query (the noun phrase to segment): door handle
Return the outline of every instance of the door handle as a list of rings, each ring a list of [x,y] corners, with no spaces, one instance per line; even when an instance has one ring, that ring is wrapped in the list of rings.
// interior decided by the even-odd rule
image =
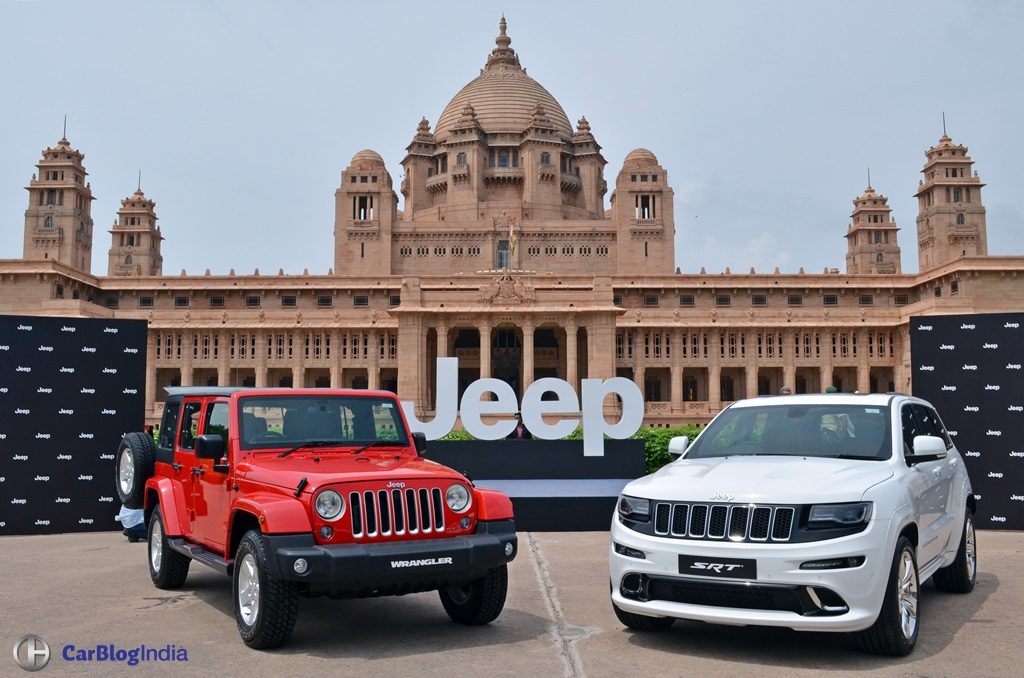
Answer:
[[[183,469],[183,465],[176,463],[172,463],[172,469],[175,471],[179,471]]]
[[[204,475],[205,471],[203,467],[194,467],[192,470],[192,474],[195,475]]]

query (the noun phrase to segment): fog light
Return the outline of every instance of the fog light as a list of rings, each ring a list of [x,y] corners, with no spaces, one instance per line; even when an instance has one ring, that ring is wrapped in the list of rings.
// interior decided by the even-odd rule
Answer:
[[[308,562],[303,558],[299,558],[294,561],[293,566],[294,571],[298,574],[304,574],[308,569]]]
[[[514,549],[514,545],[510,542],[505,544],[504,550],[506,557],[511,557],[513,553]]]
[[[460,525],[462,529],[467,529],[470,527],[471,521],[469,517],[463,517],[460,521]]]
[[[806,570],[846,569],[858,567],[863,564],[865,560],[865,556],[854,556],[852,557],[847,557],[804,562],[800,565],[800,569]]]
[[[624,546],[614,542],[614,551],[618,554],[633,558],[642,559],[646,559],[645,553],[639,550]]]
[[[320,534],[323,540],[330,540],[333,536],[333,529],[329,526],[323,526],[320,530]]]

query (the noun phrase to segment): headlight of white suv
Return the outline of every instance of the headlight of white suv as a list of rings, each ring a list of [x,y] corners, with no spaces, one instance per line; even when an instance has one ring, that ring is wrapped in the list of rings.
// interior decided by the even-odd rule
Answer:
[[[445,496],[447,506],[453,511],[457,513],[462,513],[469,507],[471,498],[470,494],[466,487],[460,484],[453,484],[447,490]]]
[[[870,520],[872,509],[872,502],[859,502],[857,503],[833,504],[824,504],[812,505],[808,520],[808,528],[850,527],[865,524]]]
[[[318,495],[315,501],[315,509],[318,515],[323,519],[327,521],[333,521],[338,519],[343,513],[345,509],[345,501],[339,493],[333,490],[325,490]]]
[[[650,520],[650,500],[625,495],[621,495],[618,504],[618,512],[620,517],[624,519],[641,522],[646,522]]]

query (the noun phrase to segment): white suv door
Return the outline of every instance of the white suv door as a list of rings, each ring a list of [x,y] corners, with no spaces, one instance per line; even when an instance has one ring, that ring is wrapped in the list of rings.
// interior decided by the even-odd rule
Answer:
[[[909,489],[919,520],[919,543],[917,551],[918,564],[921,569],[943,554],[950,536],[955,513],[947,511],[955,467],[951,462],[955,462],[956,454],[946,458],[917,464],[910,469]],[[913,437],[921,435],[936,436],[948,441],[942,426],[933,410],[919,403],[905,402],[901,408],[901,420],[905,454],[912,454]]]

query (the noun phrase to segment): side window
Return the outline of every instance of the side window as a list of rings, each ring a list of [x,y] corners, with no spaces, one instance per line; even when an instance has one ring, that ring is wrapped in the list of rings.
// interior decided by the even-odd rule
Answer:
[[[167,449],[173,449],[175,436],[177,432],[177,427],[180,410],[180,402],[169,402],[165,404],[158,442],[159,447]]]
[[[181,431],[179,439],[179,448],[189,450],[193,450],[195,437],[198,433],[199,420],[202,406],[201,402],[186,402],[183,408],[181,419]]]
[[[922,435],[911,405],[902,406],[901,413],[902,433],[903,437],[905,454],[911,454],[913,450],[913,440],[915,436]]]
[[[205,434],[210,434],[221,435],[226,444],[228,437],[228,403],[224,402],[216,402],[208,405],[207,412],[205,430]]]
[[[926,435],[938,437],[946,443],[947,449],[949,448],[949,440],[934,410],[928,407],[921,405],[914,405],[913,407],[916,417],[920,424],[921,432],[917,435]]]

